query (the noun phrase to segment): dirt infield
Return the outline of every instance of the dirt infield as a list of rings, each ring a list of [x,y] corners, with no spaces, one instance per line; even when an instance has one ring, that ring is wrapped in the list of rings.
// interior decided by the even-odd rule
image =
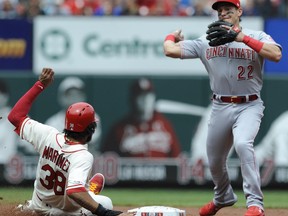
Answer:
[[[245,213],[246,209],[244,208],[227,207],[220,210],[217,214],[217,216],[243,216]],[[32,214],[26,214],[20,213],[20,214],[14,211],[14,209],[15,205],[8,205],[0,204],[0,215],[7,216],[32,216]],[[288,209],[266,209],[265,211],[265,215],[268,216],[281,216],[288,215]],[[186,211],[186,216],[198,216],[198,208],[182,207],[179,208]],[[115,206],[114,209],[120,210],[126,212],[127,210],[139,207],[140,206],[135,207],[131,206],[127,207],[119,206]]]
[[[217,214],[217,216],[242,216],[245,214],[246,210],[245,208],[238,208],[232,207],[228,207],[220,210]],[[265,212],[265,216],[281,216],[288,215],[288,209],[266,209]],[[186,211],[186,216],[199,216],[198,212],[199,208],[183,207],[178,208]],[[116,207],[114,208],[118,210],[126,211],[135,207]]]

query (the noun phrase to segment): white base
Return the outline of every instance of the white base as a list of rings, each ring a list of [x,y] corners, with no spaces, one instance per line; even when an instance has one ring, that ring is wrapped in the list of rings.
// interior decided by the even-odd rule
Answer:
[[[176,208],[164,206],[146,206],[142,207],[128,210],[129,213],[130,212],[134,213],[134,216],[186,216],[186,214],[185,210],[181,210]]]

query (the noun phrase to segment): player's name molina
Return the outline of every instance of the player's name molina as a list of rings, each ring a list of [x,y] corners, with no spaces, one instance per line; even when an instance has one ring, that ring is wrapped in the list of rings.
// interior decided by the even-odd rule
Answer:
[[[208,60],[217,57],[226,57],[234,59],[244,59],[248,60],[255,61],[256,57],[256,51],[253,50],[248,48],[231,48],[224,46],[219,46],[215,47],[212,47],[207,49],[206,52],[206,57]]]
[[[61,169],[66,172],[68,171],[70,165],[70,161],[63,156],[63,154],[59,154],[59,152],[58,151],[51,147],[45,146],[45,148],[42,155],[42,158],[49,160],[54,163]]]

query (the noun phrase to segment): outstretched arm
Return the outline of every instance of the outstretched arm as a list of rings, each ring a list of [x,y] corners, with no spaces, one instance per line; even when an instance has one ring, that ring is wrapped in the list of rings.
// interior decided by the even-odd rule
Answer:
[[[177,42],[184,40],[184,38],[181,32],[181,30],[177,30],[167,35],[164,42],[163,46],[164,50],[164,54],[168,57],[175,58],[179,58],[181,57],[181,53],[180,44]]]
[[[18,135],[20,132],[21,125],[23,121],[27,116],[29,112],[34,101],[41,92],[54,81],[54,73],[53,69],[49,68],[43,68],[42,73],[41,73],[37,82],[21,97],[12,109],[8,116],[8,120],[16,127],[15,131]]]
[[[89,194],[88,192],[77,192],[79,193],[74,193],[67,195],[81,206],[87,209],[93,213],[93,215],[102,216],[133,216],[133,214],[131,213],[124,213],[121,211],[114,210],[105,208],[101,204],[96,202]]]

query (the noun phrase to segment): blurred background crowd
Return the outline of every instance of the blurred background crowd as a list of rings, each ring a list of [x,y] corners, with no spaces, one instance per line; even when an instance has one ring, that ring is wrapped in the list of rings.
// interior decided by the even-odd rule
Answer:
[[[214,13],[211,8],[212,0],[0,0],[0,19],[32,18],[38,15],[57,16],[55,15],[70,16],[145,16],[210,16]],[[244,15],[247,16],[278,17],[288,17],[288,0],[241,0],[242,7],[244,8]]]

